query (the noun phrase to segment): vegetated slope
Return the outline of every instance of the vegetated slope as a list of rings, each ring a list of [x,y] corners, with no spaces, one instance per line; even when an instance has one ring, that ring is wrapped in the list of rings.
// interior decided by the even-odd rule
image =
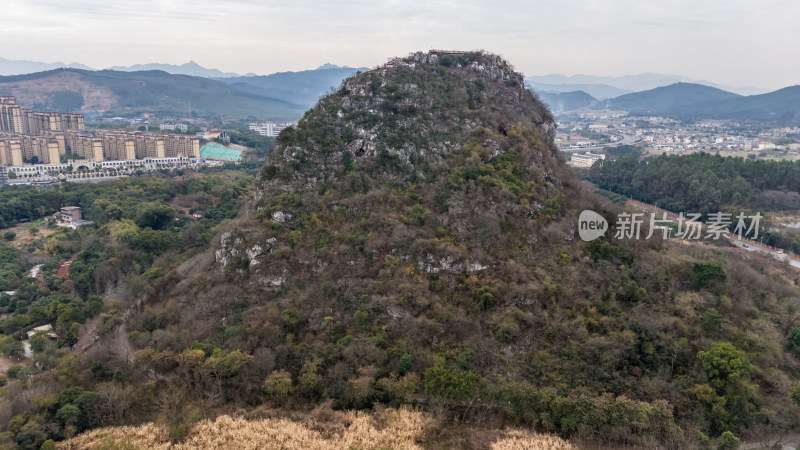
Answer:
[[[591,106],[597,102],[595,98],[583,91],[561,92],[548,92],[536,91],[537,94],[541,101],[547,105],[551,111],[556,112],[570,111]]]
[[[66,378],[86,390],[129,400],[86,409],[80,427],[151,420],[155,417],[180,425],[200,409],[210,414],[262,405],[308,408],[329,400],[335,408],[370,408],[378,404],[420,403],[443,417],[474,423],[489,419],[615,443],[686,448],[732,433],[749,439],[798,426],[798,387],[800,332],[795,325],[800,304],[796,271],[765,258],[713,245],[652,239],[630,240],[614,239],[616,207],[581,189],[552,141],[556,129],[551,114],[523,85],[522,77],[498,56],[474,52],[461,54],[433,52],[414,54],[349,79],[281,134],[255,186],[251,211],[220,228],[211,258],[174,253],[147,268],[148,280],[129,289],[137,297],[98,318],[99,342],[75,363],[86,375]],[[83,411],[72,390],[33,409],[57,434],[66,429],[58,408]],[[577,236],[576,219],[583,208],[602,213],[612,225],[606,237],[585,244]],[[133,365],[114,355],[120,336],[129,336],[136,353]],[[59,389],[43,379],[35,387],[49,393]],[[125,392],[113,382],[126,379]],[[125,334],[112,331],[123,321]]]
[[[739,95],[704,85],[689,83],[676,83],[666,86],[660,87],[645,91],[626,94],[600,103],[595,107],[610,109],[623,110],[633,113],[661,113],[698,104],[741,97]]]
[[[256,90],[245,91],[220,81],[199,77],[169,74],[161,71],[124,72],[110,71],[90,71],[74,69],[63,69],[17,76],[0,77],[0,94],[5,95],[15,95],[22,106],[45,109],[67,109],[86,112],[99,112],[109,116],[116,115],[131,116],[146,112],[158,115],[240,119],[252,118],[261,119],[294,119],[300,116],[305,108],[290,101],[272,98]],[[64,96],[70,100],[72,108],[64,108]]]
[[[224,78],[220,80],[238,86],[242,84],[250,85],[264,90],[269,96],[286,101],[302,104],[307,108],[312,106],[325,94],[336,88],[343,80],[359,71],[366,71],[366,68],[334,67],[323,67],[317,69],[294,72],[282,72],[260,76],[245,76]]]
[[[781,123],[800,123],[800,86],[791,86],[769,93],[729,99],[693,105],[685,111],[670,111],[670,114],[677,117],[698,118],[733,119],[740,120],[758,120],[775,121]]]

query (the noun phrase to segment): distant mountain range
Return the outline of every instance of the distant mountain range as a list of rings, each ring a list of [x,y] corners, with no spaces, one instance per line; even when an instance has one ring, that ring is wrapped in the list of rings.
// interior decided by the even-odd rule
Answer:
[[[60,62],[52,63],[46,63],[23,60],[13,60],[5,59],[0,57],[0,76],[25,74],[52,70],[67,67],[88,70],[95,70],[90,67],[79,63],[70,63],[68,64]]]
[[[137,64],[130,66],[114,66],[107,69],[109,70],[131,72],[138,71],[160,70],[172,74],[186,75],[210,78],[240,77],[240,74],[229,72],[223,72],[219,70],[206,68],[192,61],[181,65],[153,63],[145,64]]]
[[[79,64],[69,64],[77,68],[60,69],[68,64],[8,60],[0,58],[0,73],[34,71],[26,75],[0,76],[0,95],[15,95],[23,106],[46,110],[73,111],[79,110],[89,114],[131,116],[149,113],[159,116],[198,117],[258,120],[296,120],[323,95],[339,85],[346,78],[367,68],[342,67],[327,63],[314,70],[275,73],[268,75],[240,75],[203,67],[193,62],[180,65],[148,64],[96,71]],[[555,113],[585,108],[625,110],[632,114],[649,114],[690,119],[708,118],[770,121],[800,123],[800,85],[769,93],[746,95],[712,86],[708,82],[694,83],[680,81],[633,92],[645,86],[657,85],[679,77],[675,75],[644,74],[624,77],[605,77],[549,75],[542,77],[527,77],[526,82]]]
[[[532,82],[525,83],[533,90],[537,92],[563,93],[579,91],[582,91],[592,96],[593,98],[602,100],[616,97],[633,92],[633,91],[602,84],[552,84]]]
[[[0,77],[0,95],[15,95],[21,105],[35,109],[81,111],[85,113],[97,113],[107,116],[136,116],[147,113],[162,117],[194,117],[260,120],[294,120],[302,116],[307,107],[301,104],[271,97],[268,93],[253,86],[246,89],[213,79],[183,75],[176,75],[161,71],[146,71],[130,72],[106,70],[94,71],[75,69],[59,69],[24,75]]]
[[[342,67],[326,64],[317,69],[295,72],[284,72],[261,76],[251,76],[220,78],[219,80],[245,90],[255,87],[271,97],[304,105],[309,108],[315,104],[319,98],[333,88],[338,87],[342,80],[360,71],[365,72],[368,68],[358,68]]]
[[[626,93],[643,91],[678,83],[689,83],[705,85],[744,95],[752,95],[765,93],[765,90],[754,87],[734,87],[721,85],[707,80],[695,80],[680,75],[647,73],[646,74],[628,75],[615,77],[607,76],[576,75],[570,76],[555,74],[540,76],[532,76],[526,77],[526,82],[538,89],[561,92],[583,90],[599,99],[613,98]],[[590,90],[600,88],[605,89],[614,88],[628,92],[618,92],[608,95]]]
[[[678,108],[684,108],[691,105],[741,97],[740,95],[709,86],[698,84],[681,82],[644,91],[631,93],[600,102],[595,107],[597,108],[623,110],[633,113],[674,111]]]
[[[671,85],[625,95],[612,99],[596,103],[592,107],[596,109],[605,109],[624,110],[635,115],[640,114],[657,115],[682,119],[722,119],[767,121],[779,123],[800,123],[800,86],[787,87],[770,93],[746,96],[703,85],[691,83],[676,83]]]
[[[0,95],[15,95],[23,106],[40,109],[66,111],[79,109],[86,113],[127,116],[148,112],[158,115],[213,117],[236,119],[271,120],[296,120],[324,94],[337,87],[347,77],[366,68],[352,68],[326,63],[316,69],[296,72],[284,72],[261,76],[250,74],[245,75],[206,68],[192,61],[181,65],[163,64],[143,64],[96,71],[80,64],[44,63],[0,59],[0,74],[15,74],[0,77]]]
[[[548,106],[552,112],[557,113],[576,110],[592,106],[598,102],[594,97],[583,91],[563,92],[541,92],[535,91],[540,100]]]

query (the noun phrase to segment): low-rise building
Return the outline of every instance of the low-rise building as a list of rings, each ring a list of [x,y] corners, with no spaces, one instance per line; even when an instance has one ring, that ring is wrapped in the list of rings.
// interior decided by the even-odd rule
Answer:
[[[596,161],[605,159],[605,154],[597,154],[588,152],[581,154],[573,153],[569,162],[573,167],[591,167]]]
[[[82,215],[81,208],[76,206],[66,206],[61,208],[58,212],[54,214],[53,218],[53,222],[63,225],[69,225],[76,221],[82,220]]]
[[[188,131],[188,125],[180,123],[176,124],[172,123],[160,123],[159,127],[161,131],[179,131],[184,133]]]
[[[215,139],[219,139],[225,141],[229,141],[229,136],[225,130],[212,130],[207,132],[203,135],[203,139],[210,141]]]

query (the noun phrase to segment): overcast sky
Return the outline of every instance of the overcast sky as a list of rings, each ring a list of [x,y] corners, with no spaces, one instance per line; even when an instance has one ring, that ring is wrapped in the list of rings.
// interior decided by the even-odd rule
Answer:
[[[504,56],[526,75],[564,74],[619,75],[651,72],[672,73],[732,86],[754,86],[771,89],[800,83],[800,25],[800,1],[792,0],[532,0],[461,1],[339,0],[324,2],[305,0],[213,0],[3,0],[0,18],[0,57],[48,62],[78,62],[98,68],[153,62],[179,64],[192,60],[204,66],[232,72],[265,74],[278,71],[310,69],[326,62],[342,65],[371,67],[386,62],[390,57],[433,48],[456,49],[484,49]]]

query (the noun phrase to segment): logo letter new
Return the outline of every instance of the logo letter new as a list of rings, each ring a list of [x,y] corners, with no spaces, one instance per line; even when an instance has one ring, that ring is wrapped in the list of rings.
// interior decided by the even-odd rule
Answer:
[[[583,210],[579,217],[579,236],[584,241],[591,241],[599,237],[603,236],[608,229],[608,222],[599,214],[590,210]]]

